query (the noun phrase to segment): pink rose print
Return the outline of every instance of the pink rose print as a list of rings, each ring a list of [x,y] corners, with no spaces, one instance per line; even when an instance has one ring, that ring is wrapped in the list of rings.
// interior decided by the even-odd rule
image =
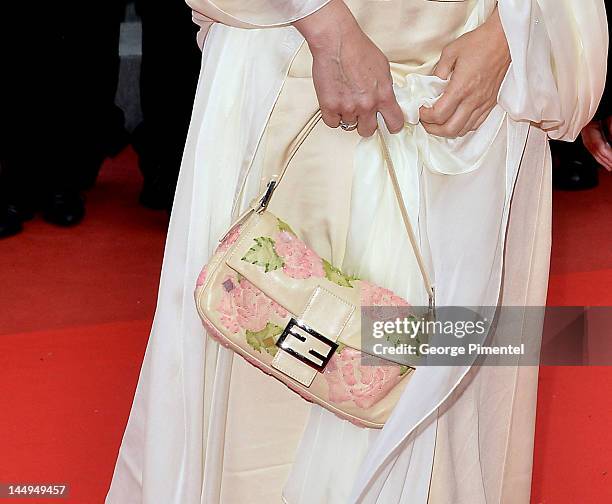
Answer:
[[[282,258],[284,263],[283,270],[288,276],[298,279],[304,279],[312,277],[324,277],[325,274],[321,258],[315,252],[308,248],[304,242],[291,233],[286,231],[281,231],[275,235],[275,244],[274,248],[277,254]]]
[[[359,285],[360,289],[360,301],[362,307],[366,307],[368,318],[383,322],[396,320],[396,318],[406,316],[406,309],[401,307],[407,307],[411,305],[408,302],[390,290],[370,283],[366,281],[361,281]]]
[[[364,366],[361,362],[362,357],[361,352],[346,346],[340,353],[335,353],[325,369],[324,374],[329,387],[329,401],[336,403],[342,403],[348,401],[353,401],[357,407],[364,409],[370,408],[386,396],[389,392],[400,380],[401,367],[397,365],[381,366]]]
[[[229,275],[222,284],[223,296],[217,308],[221,315],[221,323],[232,333],[238,333],[241,329],[256,332],[263,330],[268,322],[276,315],[282,318],[286,317],[288,313],[278,304],[264,294],[244,278],[239,281]]]
[[[204,284],[205,283],[208,272],[208,265],[206,265],[202,270],[199,275],[196,282],[196,287],[198,287]]]
[[[230,231],[217,248],[216,253],[226,252],[237,240],[239,237],[241,229],[241,226],[237,226]]]
[[[215,256],[226,251],[236,242],[239,237],[240,233],[240,226],[238,226],[230,231],[214,252],[213,256],[207,265],[201,271],[196,282],[196,288],[204,284],[206,280],[208,273],[208,266]]]
[[[360,281],[360,301],[362,306],[411,306],[408,302],[388,289],[374,285],[366,281]]]

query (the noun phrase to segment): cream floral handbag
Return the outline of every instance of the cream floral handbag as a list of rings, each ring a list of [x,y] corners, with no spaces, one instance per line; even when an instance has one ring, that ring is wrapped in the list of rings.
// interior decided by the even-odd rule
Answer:
[[[199,275],[195,292],[197,310],[210,336],[264,372],[279,380],[307,400],[319,404],[342,418],[364,427],[381,428],[391,413],[414,369],[362,353],[361,336],[361,306],[411,306],[408,302],[391,291],[342,272],[328,261],[321,258],[293,232],[289,224],[267,211],[267,207],[294,155],[321,117],[319,110],[310,120],[293,144],[281,173],[270,181],[265,192],[253,201],[249,208],[223,236],[212,258]],[[406,210],[388,148],[379,127],[379,138],[400,211],[430,299],[430,310],[434,310],[434,292]]]

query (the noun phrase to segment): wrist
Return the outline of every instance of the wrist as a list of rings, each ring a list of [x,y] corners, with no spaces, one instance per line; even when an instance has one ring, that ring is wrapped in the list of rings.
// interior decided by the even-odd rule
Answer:
[[[491,41],[495,44],[494,46],[503,49],[499,54],[503,54],[503,58],[510,62],[510,51],[505,33],[497,7],[496,7],[489,19],[485,23],[490,35]]]
[[[322,51],[337,46],[339,40],[346,36],[361,29],[355,19],[343,0],[332,0],[323,7],[312,14],[293,23],[293,24],[304,37],[310,48],[313,53]]]

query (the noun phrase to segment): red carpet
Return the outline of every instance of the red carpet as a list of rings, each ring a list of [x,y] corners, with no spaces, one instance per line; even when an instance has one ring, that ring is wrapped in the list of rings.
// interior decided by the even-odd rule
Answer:
[[[113,463],[128,415],[150,325],[150,320],[118,322],[10,335],[0,338],[0,367],[3,371],[0,386],[3,413],[0,419],[0,443],[2,447],[0,466],[1,482],[70,484],[69,498],[58,502],[87,503],[102,503],[112,474]],[[57,502],[49,499],[20,499],[16,502]]]
[[[612,502],[612,367],[541,367],[540,372],[536,441],[532,493],[532,502],[536,504],[596,504]],[[552,306],[612,306],[612,175],[601,172],[600,187],[594,190],[574,193],[557,191],[554,195],[553,213],[553,249],[548,304]]]
[[[76,229],[57,229],[38,219],[27,223],[24,234],[0,242],[0,307],[0,483],[50,483],[71,485],[69,498],[58,501],[79,504],[102,504],[108,487],[121,438],[128,416],[148,336],[156,299],[167,221],[165,213],[143,209],[137,203],[140,180],[134,153],[128,149],[116,159],[107,162],[95,189],[87,194],[87,219]],[[24,503],[58,502],[41,498],[17,500]]]
[[[142,209],[136,203],[140,181],[133,153],[129,150],[106,164],[97,187],[88,194],[88,217],[78,229],[60,230],[38,220],[28,223],[25,234],[0,242],[0,307],[0,483],[68,483],[71,487],[69,498],[60,501],[81,504],[102,504],[106,493],[135,388],[154,309],[167,219],[163,213]],[[612,419],[612,368],[541,368],[533,490],[533,504],[597,504],[612,501]],[[599,189],[581,194],[555,193],[554,246],[549,305],[612,305],[612,177],[604,176]],[[54,502],[40,499],[19,499],[22,503]]]

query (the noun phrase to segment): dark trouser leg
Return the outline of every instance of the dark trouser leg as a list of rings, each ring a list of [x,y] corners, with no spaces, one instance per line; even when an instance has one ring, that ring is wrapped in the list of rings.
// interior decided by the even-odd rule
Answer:
[[[33,66],[39,58],[34,53],[36,44],[33,39],[37,36],[31,30],[14,30],[15,26],[26,26],[27,10],[20,2],[0,2],[0,83],[0,208],[10,204],[24,205],[29,202],[29,189],[35,180],[32,150],[38,148],[37,139],[32,134],[33,125],[36,114],[36,97],[35,72]]]
[[[0,191],[5,204],[29,202],[33,207],[44,207],[46,220],[65,225],[77,223],[83,215],[82,203],[78,196],[82,177],[89,171],[97,169],[105,154],[104,147],[108,137],[108,124],[113,113],[118,67],[118,47],[119,25],[123,10],[123,0],[108,0],[98,4],[91,10],[73,0],[51,2],[34,0],[34,2],[1,2],[0,7],[0,63],[2,70],[0,97],[0,158],[2,165],[0,176]]]
[[[46,187],[53,191],[74,191],[80,188],[82,180],[98,169],[107,152],[107,145],[113,132],[112,127],[123,119],[118,118],[114,100],[117,85],[119,61],[118,51],[120,23],[124,6],[123,0],[108,0],[97,4],[90,14],[74,1],[63,2],[59,7],[54,3],[48,30],[50,42],[40,55],[47,83],[40,104],[44,134],[42,140],[45,146],[45,151],[40,162],[47,165],[44,169],[43,177]]]
[[[141,76],[141,94],[144,122],[140,130],[142,136],[138,148],[141,158],[141,167],[145,180],[145,193],[149,190],[154,194],[161,206],[169,206],[173,197],[191,114],[200,65],[201,53],[196,43],[197,27],[191,22],[191,13],[184,3],[173,0],[161,0],[154,2],[143,0],[137,4],[143,23],[143,54]]]

